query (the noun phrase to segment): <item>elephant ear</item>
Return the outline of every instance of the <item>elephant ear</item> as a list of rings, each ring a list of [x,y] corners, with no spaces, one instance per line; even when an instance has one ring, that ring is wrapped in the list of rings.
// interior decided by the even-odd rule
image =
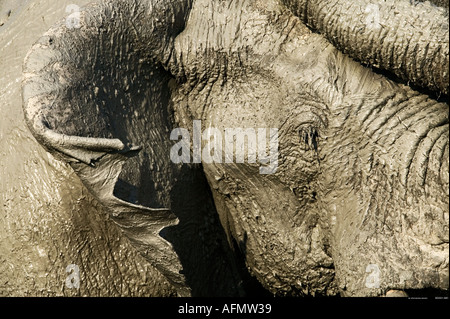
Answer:
[[[172,127],[171,113],[169,109],[169,85],[170,77],[159,62],[165,60],[170,55],[173,39],[183,26],[187,13],[182,1],[146,1],[144,6],[135,1],[105,1],[89,5],[52,28],[32,47],[25,60],[23,86],[23,105],[26,122],[37,141],[56,157],[70,164],[83,183],[107,210],[111,217],[142,255],[154,265],[177,289],[181,296],[191,295],[185,281],[180,260],[171,244],[160,235],[164,228],[177,224],[178,220],[169,208],[170,202],[167,197],[174,174],[169,155],[170,149],[169,133]]]

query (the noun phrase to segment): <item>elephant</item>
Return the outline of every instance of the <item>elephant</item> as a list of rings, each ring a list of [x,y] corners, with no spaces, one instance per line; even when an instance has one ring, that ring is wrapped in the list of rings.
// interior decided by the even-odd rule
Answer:
[[[448,292],[448,9],[440,2],[383,1],[221,0],[105,0],[92,2],[49,28],[24,56],[22,85],[23,127],[13,130],[6,148],[24,164],[18,180],[7,170],[2,219],[3,234],[15,234],[2,248],[13,261],[1,262],[12,283],[2,282],[9,294],[89,295],[222,296],[262,295],[289,296],[378,296],[407,293],[444,293]],[[38,275],[21,282],[10,278],[18,272],[14,256],[24,247],[31,251],[27,270]],[[79,290],[64,284],[66,263],[82,267]],[[23,244],[29,241],[39,244],[36,248]],[[18,293],[20,284],[30,287]],[[231,140],[220,140],[230,132]],[[69,262],[66,254],[77,261]]]

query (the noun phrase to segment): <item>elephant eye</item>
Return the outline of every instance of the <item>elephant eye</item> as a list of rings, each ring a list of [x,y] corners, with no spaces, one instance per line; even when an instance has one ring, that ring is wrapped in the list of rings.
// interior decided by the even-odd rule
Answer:
[[[319,135],[317,128],[311,126],[309,127],[303,127],[298,130],[299,134],[300,144],[308,150],[312,150],[317,151],[318,147],[318,143]]]

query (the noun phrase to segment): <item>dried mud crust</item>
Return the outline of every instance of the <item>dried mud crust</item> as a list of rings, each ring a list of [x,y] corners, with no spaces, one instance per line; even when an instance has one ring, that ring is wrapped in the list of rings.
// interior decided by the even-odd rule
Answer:
[[[0,30],[6,26],[7,22],[8,22],[17,15],[17,14],[24,6],[29,0],[0,0]]]

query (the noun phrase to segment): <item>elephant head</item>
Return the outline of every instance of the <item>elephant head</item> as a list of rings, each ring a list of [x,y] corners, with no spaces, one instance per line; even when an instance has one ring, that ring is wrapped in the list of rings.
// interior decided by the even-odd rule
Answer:
[[[448,16],[445,10],[427,3],[412,4],[408,1],[384,2],[361,9],[360,19],[350,11],[355,4],[344,1],[316,2],[243,0],[227,1],[186,0],[108,1],[91,4],[81,11],[76,26],[63,21],[49,30],[32,48],[24,63],[23,106],[28,127],[43,147],[70,166],[136,248],[148,260],[177,288],[179,295],[190,295],[193,282],[219,280],[228,288],[236,271],[225,262],[213,225],[215,208],[235,256],[243,259],[251,274],[271,293],[279,295],[323,295],[376,296],[393,289],[448,288],[448,105],[433,98],[434,92],[448,93],[448,30]],[[175,142],[171,133],[176,128],[203,129],[204,162],[176,163],[170,157]],[[258,151],[251,132],[265,133],[270,128],[276,152],[271,174],[262,174],[258,163],[247,160]],[[219,150],[223,142],[215,134],[214,148],[208,148],[212,132],[225,132],[230,128],[241,134],[243,148],[233,145],[236,157],[248,158],[245,163],[225,159]],[[377,23],[392,22],[396,31],[373,31],[363,18],[378,11]],[[418,11],[426,13],[427,25],[420,40],[414,30],[422,21],[399,22]],[[396,75],[390,78],[361,65],[346,54]],[[213,218],[199,229],[198,219]],[[408,87],[401,79],[426,89]],[[204,171],[209,188],[205,187],[200,168]],[[384,16],[388,11],[399,19],[393,20]]]

